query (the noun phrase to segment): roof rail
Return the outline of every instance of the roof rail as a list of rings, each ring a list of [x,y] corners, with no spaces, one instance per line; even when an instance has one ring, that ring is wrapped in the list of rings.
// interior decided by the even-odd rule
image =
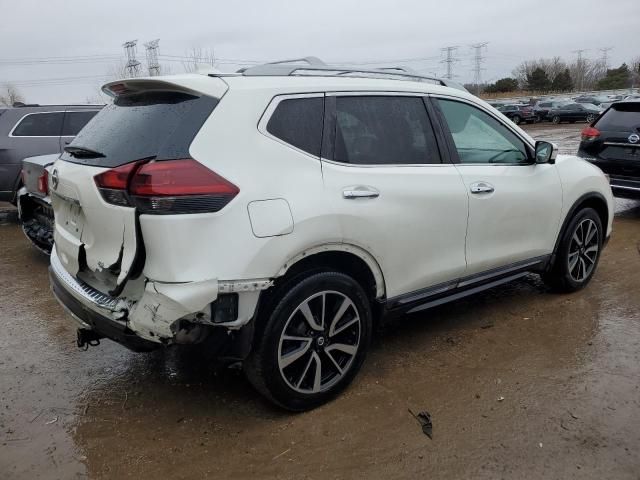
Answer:
[[[363,78],[385,78],[401,80],[424,81],[465,91],[467,90],[457,82],[424,75],[405,67],[394,66],[371,69],[366,69],[343,65],[330,65],[315,57],[305,57],[301,58],[272,62],[240,69],[238,73],[247,76],[302,76],[306,75],[321,76],[346,76]],[[307,65],[300,65],[303,61]]]

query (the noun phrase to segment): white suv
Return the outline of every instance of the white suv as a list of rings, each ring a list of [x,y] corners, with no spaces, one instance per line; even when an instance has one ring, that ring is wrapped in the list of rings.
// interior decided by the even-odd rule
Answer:
[[[494,109],[472,95],[437,80],[396,71],[362,71],[326,66],[310,59],[309,64],[283,63],[253,67],[235,74],[184,75],[124,80],[107,84],[103,90],[115,98],[81,132],[55,164],[50,181],[56,225],[50,272],[53,293],[79,324],[78,345],[95,344],[104,336],[139,351],[163,345],[209,342],[220,347],[219,357],[242,362],[251,382],[265,397],[290,410],[305,410],[324,403],[350,383],[363,362],[376,324],[383,316],[423,310],[535,272],[556,288],[571,291],[586,286],[594,272],[603,246],[611,231],[614,201],[607,180],[599,169],[574,156],[556,156],[555,145],[534,141]]]

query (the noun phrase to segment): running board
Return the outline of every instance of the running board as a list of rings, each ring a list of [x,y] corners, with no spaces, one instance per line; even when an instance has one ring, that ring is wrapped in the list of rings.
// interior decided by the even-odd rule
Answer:
[[[526,276],[529,272],[525,271],[496,280],[488,283],[484,283],[476,287],[460,291],[456,293],[430,301],[410,309],[407,313],[414,313],[438,306],[442,304],[457,300],[494,287],[517,279]]]

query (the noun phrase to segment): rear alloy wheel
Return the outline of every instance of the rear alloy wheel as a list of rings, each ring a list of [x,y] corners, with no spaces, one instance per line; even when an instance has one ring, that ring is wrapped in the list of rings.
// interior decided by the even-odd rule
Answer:
[[[578,213],[571,222],[563,236],[553,267],[544,277],[545,282],[557,290],[568,292],[576,291],[586,286],[594,274],[599,258],[603,240],[603,229],[601,221],[597,213],[592,208],[585,208]]]
[[[512,121],[517,125],[519,125],[521,122],[521,117],[517,115],[516,115],[512,117]]]
[[[555,124],[559,124],[561,123],[561,119],[558,115],[552,117],[552,122]]]
[[[244,368],[251,383],[269,399],[288,410],[303,411],[319,406],[332,398],[350,383],[364,360],[369,345],[371,332],[371,312],[368,299],[359,284],[349,276],[335,272],[320,272],[291,285],[290,291],[283,287],[281,299],[276,293],[275,307],[266,320],[263,334],[256,338],[258,342]]]
[[[592,123],[595,119],[595,115],[591,114],[590,114],[586,117],[586,121],[589,123]]]

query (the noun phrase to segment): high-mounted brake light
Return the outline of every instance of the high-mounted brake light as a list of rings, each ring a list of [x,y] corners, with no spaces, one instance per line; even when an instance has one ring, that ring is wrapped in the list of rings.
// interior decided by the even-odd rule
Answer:
[[[238,187],[195,160],[189,158],[183,159],[132,163],[106,171],[95,176],[95,182],[105,201],[116,205],[137,207],[141,213],[170,214],[214,212],[218,211],[228,204],[239,192]]]
[[[593,127],[590,126],[586,127],[582,130],[581,135],[582,140],[593,140],[599,137],[600,135],[600,131]]]

